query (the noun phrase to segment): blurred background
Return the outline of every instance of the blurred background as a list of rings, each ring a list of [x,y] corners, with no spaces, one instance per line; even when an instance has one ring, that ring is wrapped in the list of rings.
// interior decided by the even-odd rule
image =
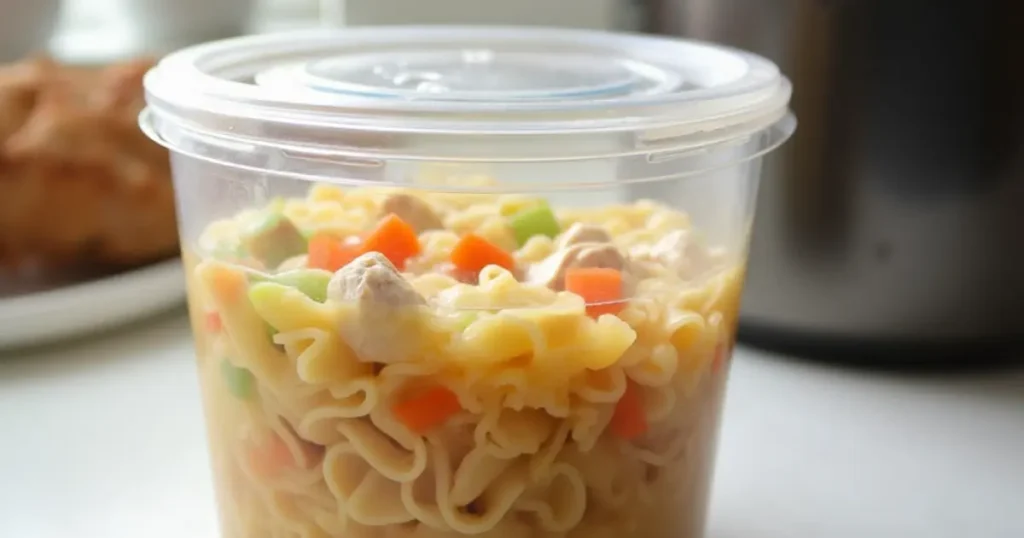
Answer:
[[[36,69],[35,79],[8,68],[1,105],[21,111],[30,106],[10,96],[27,85],[43,96],[31,113],[8,114],[50,128],[4,127],[9,162],[54,162],[53,139],[69,140],[73,128],[31,118],[91,113],[93,125],[130,124],[141,103],[138,82],[152,58],[188,44],[241,34],[321,26],[438,23],[532,24],[649,32],[717,41],[758,52],[777,62],[795,83],[793,106],[801,124],[794,141],[769,160],[760,198],[743,319],[742,338],[768,347],[868,360],[934,361],[971,355],[1003,356],[1020,348],[1024,333],[1024,210],[1024,90],[1021,6],[1010,0],[982,0],[967,7],[953,2],[855,0],[582,0],[495,2],[455,0],[0,0],[0,60],[24,63],[32,53],[45,53],[70,68],[130,65],[73,84],[90,99],[69,100],[57,70]],[[16,289],[28,290],[25,275],[44,274],[43,286],[174,256],[173,219],[170,196],[149,193],[94,206],[123,208],[124,220],[151,231],[145,242],[102,227],[78,202],[67,220],[77,231],[43,230],[29,243],[22,232],[0,245],[7,258],[20,260]],[[149,145],[142,139],[99,149],[86,158],[60,157],[76,170],[86,165],[97,176],[95,161],[120,162],[132,156],[142,159],[130,184],[169,183],[161,154],[138,157]],[[23,230],[33,202],[22,200],[18,209],[0,207],[0,224]],[[6,166],[5,175],[47,176],[45,164]],[[22,259],[45,260],[26,273]],[[82,103],[109,103],[103,111]],[[68,278],[60,276],[67,266],[76,268]],[[131,214],[143,206],[147,218]]]

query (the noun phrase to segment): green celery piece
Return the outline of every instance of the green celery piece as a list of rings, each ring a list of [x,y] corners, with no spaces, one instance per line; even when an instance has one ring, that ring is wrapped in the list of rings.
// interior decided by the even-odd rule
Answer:
[[[243,223],[241,232],[243,236],[252,236],[267,232],[279,224],[281,220],[285,218],[283,214],[283,205],[274,201],[254,214]]]
[[[282,285],[273,282],[273,276],[257,273],[250,273],[249,276],[250,285],[248,291],[248,297],[251,305],[257,306],[262,298],[268,291],[272,291]],[[267,321],[264,318],[263,322],[265,334],[272,344],[277,345],[273,341],[274,337],[279,331]]]
[[[250,274],[250,280],[255,283],[264,282],[271,282],[295,288],[317,302],[322,303],[326,302],[328,284],[333,275],[328,271],[317,269],[296,269],[271,275],[256,273]]]
[[[545,235],[554,239],[561,232],[561,228],[552,210],[545,203],[537,206],[524,209],[512,215],[509,219],[509,223],[519,246],[523,246],[530,238],[536,235]]]
[[[269,268],[277,267],[280,263],[289,258],[307,252],[307,239],[290,220],[278,211],[264,210],[258,218],[245,227],[242,233],[242,243],[250,254]]]
[[[248,399],[253,396],[255,387],[255,379],[251,372],[244,368],[237,367],[232,364],[228,360],[224,359],[221,363],[221,373],[225,383],[230,392],[236,397],[240,399]]]

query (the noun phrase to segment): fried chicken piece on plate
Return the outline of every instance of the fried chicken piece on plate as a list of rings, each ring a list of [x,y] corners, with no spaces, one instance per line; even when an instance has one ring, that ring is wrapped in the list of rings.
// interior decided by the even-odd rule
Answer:
[[[113,266],[134,266],[175,255],[178,248],[173,195],[167,150],[152,142],[137,126],[137,116],[144,105],[141,78],[153,62],[143,60],[102,68],[63,67],[48,59],[35,59],[0,68],[0,264],[9,265],[31,260],[48,265],[98,264]]]

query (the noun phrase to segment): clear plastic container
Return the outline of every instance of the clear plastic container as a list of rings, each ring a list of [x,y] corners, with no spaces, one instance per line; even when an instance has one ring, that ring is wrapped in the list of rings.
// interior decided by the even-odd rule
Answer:
[[[732,345],[761,159],[787,139],[796,124],[787,109],[791,85],[770,62],[753,55],[704,43],[582,31],[511,28],[407,27],[249,37],[197,46],[169,56],[145,78],[149,108],[141,117],[144,130],[171,149],[182,239],[223,535],[228,538],[298,537],[696,538],[702,536],[722,398]]]

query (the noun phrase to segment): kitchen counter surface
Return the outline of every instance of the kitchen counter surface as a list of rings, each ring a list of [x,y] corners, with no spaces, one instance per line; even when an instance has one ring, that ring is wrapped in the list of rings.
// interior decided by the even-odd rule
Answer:
[[[777,357],[740,346],[736,356],[727,404],[708,538],[1018,538],[1024,535],[1024,371],[952,376],[915,376],[851,371]],[[21,538],[215,538],[216,527],[199,399],[186,318],[180,312],[96,338],[35,350],[0,354],[0,535]]]

